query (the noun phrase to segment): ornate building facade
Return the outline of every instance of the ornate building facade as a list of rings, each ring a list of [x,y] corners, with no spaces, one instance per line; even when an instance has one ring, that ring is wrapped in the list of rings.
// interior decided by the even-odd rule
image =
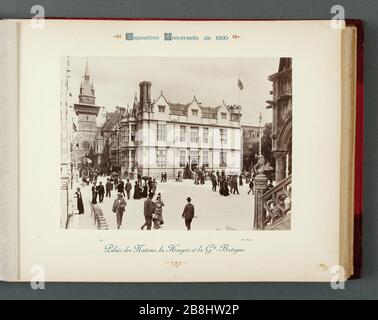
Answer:
[[[85,68],[84,77],[81,83],[78,103],[74,104],[74,108],[77,118],[77,133],[72,143],[72,154],[74,163],[85,160],[89,153],[91,148],[94,150],[94,141],[98,130],[97,125],[97,117],[100,107],[95,104],[95,91],[93,86],[93,82],[91,82],[89,72],[88,61]]]
[[[291,58],[280,58],[277,72],[267,78],[273,83],[272,100],[267,101],[268,105],[267,108],[272,108],[273,113],[272,130],[272,150],[275,160],[275,182],[274,187],[268,189],[268,177],[266,176],[264,158],[260,165],[261,171],[254,177],[254,188],[255,192],[254,199],[254,229],[263,230],[287,230],[291,229],[291,216],[292,170],[291,161],[292,163],[292,62]]]
[[[161,172],[165,172],[170,176],[177,176],[178,171],[182,171],[188,164],[192,170],[195,166],[238,173],[240,169],[241,155],[241,107],[223,103],[215,107],[204,106],[195,97],[188,103],[174,103],[168,100],[162,91],[156,100],[151,99],[151,82],[144,81],[139,84],[139,99],[135,97],[132,108],[119,108],[99,130],[97,145],[105,146],[106,138],[110,146],[110,151],[112,166],[120,170],[123,175],[132,172],[147,176],[159,176]],[[117,121],[109,121],[118,117]],[[101,148],[96,149],[101,153]]]
[[[272,100],[268,101],[268,108],[273,108],[272,137],[272,149],[276,162],[275,180],[278,183],[286,177],[291,174],[292,169],[291,165],[292,161],[292,58],[280,58],[278,72],[271,75],[267,78],[273,83]]]

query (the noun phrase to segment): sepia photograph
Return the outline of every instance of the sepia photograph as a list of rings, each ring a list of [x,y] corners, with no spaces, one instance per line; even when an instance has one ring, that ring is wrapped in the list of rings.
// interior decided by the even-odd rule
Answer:
[[[61,58],[61,229],[72,229],[162,231],[291,230],[292,139],[292,61],[291,57],[265,58],[221,58],[107,57],[90,57],[67,56]]]

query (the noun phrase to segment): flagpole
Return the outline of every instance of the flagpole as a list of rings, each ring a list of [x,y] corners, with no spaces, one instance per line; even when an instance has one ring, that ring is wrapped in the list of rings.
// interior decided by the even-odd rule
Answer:
[[[241,92],[239,85],[238,87],[238,97],[237,101],[238,107],[240,104],[240,90]],[[240,76],[238,73],[238,82],[237,82],[238,84],[240,80]]]

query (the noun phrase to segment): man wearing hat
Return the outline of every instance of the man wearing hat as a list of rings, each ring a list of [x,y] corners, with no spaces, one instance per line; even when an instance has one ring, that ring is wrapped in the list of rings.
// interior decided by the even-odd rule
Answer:
[[[187,199],[187,203],[188,202],[184,208],[184,210],[182,216],[185,220],[185,224],[187,228],[188,232],[191,228],[191,224],[192,220],[194,217],[194,207],[191,203],[191,199],[189,196]]]
[[[144,213],[145,223],[141,226],[141,230],[144,230],[144,227],[147,227],[147,230],[151,230],[152,224],[152,220],[155,209],[155,208],[154,204],[152,200],[153,198],[153,194],[151,193],[150,192],[147,198],[144,203]]]
[[[122,193],[118,193],[117,195],[117,199],[114,200],[112,211],[116,214],[117,224],[117,229],[120,229],[121,223],[122,225],[122,220],[126,205],[127,205],[126,202],[123,197]]]

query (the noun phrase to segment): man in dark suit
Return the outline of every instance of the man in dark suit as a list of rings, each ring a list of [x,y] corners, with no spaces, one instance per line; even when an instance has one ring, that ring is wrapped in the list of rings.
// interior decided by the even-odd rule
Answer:
[[[125,197],[124,182],[121,180],[120,180],[117,186],[117,189],[118,193],[122,193],[123,197]]]
[[[113,185],[110,180],[111,179],[107,179],[106,186],[106,197],[111,197],[111,190],[113,189]]]
[[[99,202],[102,203],[104,198],[105,191],[104,186],[103,186],[101,181],[100,181],[98,186],[97,187],[97,192],[99,196]]]
[[[188,232],[191,228],[192,219],[194,218],[194,211],[195,213],[194,207],[191,203],[191,199],[189,196],[187,199],[187,203],[188,202],[184,208],[184,210],[182,216],[185,220],[185,224],[187,228]]]
[[[216,176],[214,175],[213,174],[211,178],[212,184],[212,191],[215,191],[216,193],[217,183]]]
[[[154,212],[154,204],[152,200],[153,199],[153,195],[151,192],[144,203],[144,211],[145,223],[141,226],[141,230],[144,230],[144,226],[145,228],[147,225],[147,230],[151,230],[152,224],[152,219]]]
[[[116,214],[117,224],[117,229],[121,229],[120,228],[122,224],[123,215],[127,204],[123,197],[122,193],[118,193],[117,198],[114,202],[113,205],[112,211]]]
[[[125,187],[128,200],[130,199],[130,193],[132,189],[132,186],[128,178],[125,186]]]

